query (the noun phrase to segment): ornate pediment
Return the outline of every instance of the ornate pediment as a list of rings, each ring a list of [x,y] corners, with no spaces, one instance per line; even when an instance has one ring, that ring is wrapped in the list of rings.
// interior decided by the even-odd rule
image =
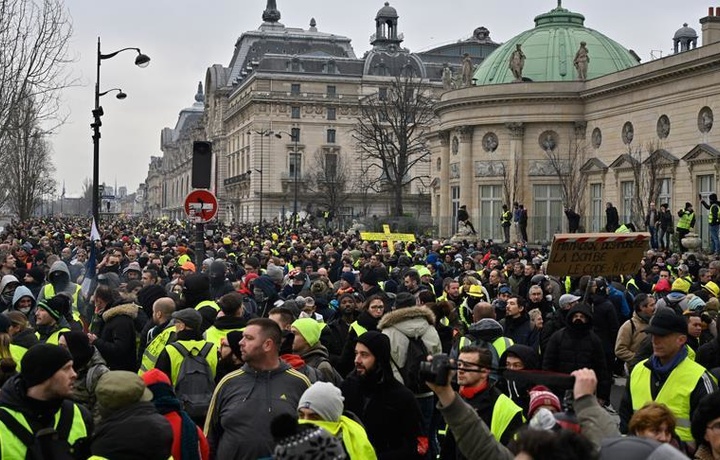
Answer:
[[[660,166],[676,166],[680,160],[676,157],[664,149],[658,149],[651,154],[648,158],[643,161],[644,164],[649,164],[654,163]]]
[[[607,171],[608,167],[607,165],[597,158],[591,158],[581,166],[580,171],[585,174],[594,173],[603,173]]]
[[[682,157],[682,160],[688,163],[716,162],[720,161],[720,151],[705,143],[697,145]]]
[[[609,166],[609,168],[616,169],[630,169],[636,166],[638,162],[638,160],[634,158],[629,154],[625,153],[616,158]]]

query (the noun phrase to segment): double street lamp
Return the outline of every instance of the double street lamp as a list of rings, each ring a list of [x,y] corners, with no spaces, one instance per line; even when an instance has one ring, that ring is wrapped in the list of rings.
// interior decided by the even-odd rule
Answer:
[[[294,231],[297,231],[298,215],[298,172],[301,163],[298,150],[298,140],[299,135],[294,134],[283,131],[279,131],[275,136],[280,139],[284,133],[286,135],[294,142],[293,155],[293,182],[294,190],[293,211],[292,226]]]
[[[249,131],[248,134],[254,133],[260,136],[260,168],[254,170],[260,175],[259,218],[259,227],[262,232],[263,218],[263,179],[264,157],[263,152],[264,142],[264,138],[273,135],[275,132],[269,129],[265,129],[263,130],[257,130]]]
[[[141,52],[139,48],[130,47],[121,49],[112,53],[106,54],[102,54],[101,49],[100,37],[98,37],[97,48],[96,75],[96,80],[94,97],[93,122],[90,127],[93,129],[93,175],[92,206],[93,218],[98,229],[100,225],[99,212],[100,203],[99,190],[99,165],[100,129],[102,125],[101,117],[105,114],[100,103],[100,97],[112,92],[117,91],[117,99],[124,99],[128,96],[121,89],[115,88],[102,92],[100,90],[100,71],[101,61],[109,59],[124,51],[131,50],[136,51],[138,55],[135,59],[135,65],[142,68],[147,67],[150,61],[149,57]]]

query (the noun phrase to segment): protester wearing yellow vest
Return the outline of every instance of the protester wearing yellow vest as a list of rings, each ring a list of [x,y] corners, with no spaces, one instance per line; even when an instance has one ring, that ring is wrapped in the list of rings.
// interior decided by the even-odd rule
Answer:
[[[54,308],[45,300],[41,300],[37,302],[36,317],[36,335],[41,342],[58,345],[59,335],[64,332],[70,331],[68,324],[59,311]]]
[[[237,292],[232,292],[222,296],[217,303],[222,313],[222,316],[218,316],[211,327],[206,330],[203,335],[206,340],[215,344],[216,348],[220,349],[221,340],[226,337],[229,332],[236,331],[242,332],[245,328],[246,324],[246,320],[244,319],[243,296]]]
[[[70,281],[70,272],[64,261],[57,261],[51,265],[48,275],[48,284],[45,285],[38,296],[38,301],[47,300],[61,293],[65,294],[72,299],[72,310],[73,316],[76,321],[80,321],[81,301],[80,294],[81,286]]]
[[[339,388],[331,383],[318,381],[308,388],[301,397],[298,404],[299,423],[312,424],[318,426],[326,430],[341,440],[350,460],[373,460],[377,458],[375,451],[368,438],[363,426],[354,420],[342,415],[344,407],[342,394]]]
[[[152,321],[154,325],[147,333],[146,341],[147,345],[143,351],[140,360],[141,364],[138,373],[141,377],[146,372],[154,368],[160,354],[165,348],[167,344],[175,340],[175,328],[171,316],[175,310],[175,303],[170,297],[161,297],[153,303],[153,312]]]
[[[203,340],[200,330],[202,322],[202,318],[199,312],[193,309],[185,309],[173,313],[172,317],[175,321],[175,327],[177,336],[177,340],[173,343],[166,345],[164,350],[160,354],[156,363],[155,367],[165,373],[170,379],[173,386],[177,385],[177,379],[183,359],[181,352],[176,348],[176,344],[186,349],[190,355],[198,355],[209,342]],[[215,377],[218,359],[217,349],[213,346],[213,349],[205,356],[212,372],[212,377]]]
[[[496,440],[505,445],[511,441],[515,433],[524,423],[522,409],[490,383],[489,376],[492,360],[490,352],[486,349],[471,345],[461,349],[457,362],[458,366],[457,381],[460,386],[459,393],[468,404],[473,407],[480,417],[490,429]],[[456,449],[454,436],[447,435],[442,450],[444,456],[446,451],[450,454],[447,458],[454,458],[453,454]]]
[[[510,228],[512,223],[513,213],[509,210],[507,205],[502,205],[503,211],[500,218],[500,223],[503,230],[504,239],[504,243],[507,244],[510,242]]]
[[[43,437],[55,454],[63,458],[86,458],[90,455],[89,440],[92,420],[88,411],[70,400],[73,393],[73,382],[76,375],[72,365],[72,357],[67,350],[56,345],[40,344],[28,350],[22,361],[22,372],[11,379],[0,394],[0,459],[21,459],[28,458],[29,450],[40,455],[39,446],[36,442],[36,436],[40,430],[54,428],[58,435]]]
[[[682,244],[682,239],[695,227],[695,215],[692,204],[686,201],[684,209],[678,210],[678,215],[679,219],[676,227],[676,231],[678,235],[678,241],[681,253],[687,250]]]
[[[716,381],[702,366],[689,359],[686,345],[687,324],[684,318],[667,308],[659,308],[644,331],[652,336],[653,356],[637,364],[633,369],[627,384],[625,397],[620,408],[621,430],[626,431],[628,423],[633,413],[649,401],[666,404],[677,419],[676,433],[682,441],[691,442],[690,420],[701,399],[708,394],[718,390]]]
[[[185,306],[189,308],[193,308],[199,312],[203,318],[201,328],[198,330],[202,333],[212,325],[220,309],[218,305],[212,298],[210,291],[210,281],[208,275],[203,273],[194,273],[196,274],[187,275],[184,280],[184,294]]]

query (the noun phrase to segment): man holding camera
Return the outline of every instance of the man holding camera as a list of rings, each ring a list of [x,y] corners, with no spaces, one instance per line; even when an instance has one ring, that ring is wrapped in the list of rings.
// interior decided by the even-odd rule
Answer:
[[[524,423],[522,409],[509,398],[503,394],[489,381],[489,377],[492,365],[492,357],[488,349],[470,345],[462,348],[457,361],[457,381],[460,386],[459,393],[463,400],[471,406],[490,429],[491,433],[501,444],[506,445],[512,440],[514,434]],[[447,436],[442,451],[442,459],[462,459],[466,457],[456,452],[455,440],[453,436]]]

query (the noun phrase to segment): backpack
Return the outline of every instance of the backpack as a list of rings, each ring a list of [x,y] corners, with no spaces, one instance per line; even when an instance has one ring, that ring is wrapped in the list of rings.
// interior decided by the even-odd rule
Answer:
[[[394,363],[398,369],[403,379],[404,385],[415,394],[421,394],[431,391],[419,375],[420,367],[420,362],[425,362],[429,353],[421,337],[408,337],[409,342],[406,352],[406,358],[405,365],[401,368]]]
[[[201,419],[205,417],[215,388],[215,384],[210,366],[207,360],[209,353],[215,351],[215,344],[207,342],[197,355],[193,355],[184,347],[177,343],[170,344],[182,355],[182,359],[175,388],[178,399],[183,403],[184,409],[193,419]]]

